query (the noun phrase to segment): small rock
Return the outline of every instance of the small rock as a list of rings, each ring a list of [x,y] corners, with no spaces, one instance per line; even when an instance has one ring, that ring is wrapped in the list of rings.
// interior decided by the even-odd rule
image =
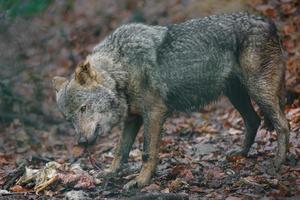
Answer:
[[[0,190],[0,195],[5,194],[9,194],[10,192],[6,190]]]
[[[200,156],[207,155],[211,153],[215,152],[218,150],[212,145],[214,144],[206,143],[198,143],[200,144],[196,144],[193,148],[193,152],[196,156]]]
[[[89,198],[88,194],[83,191],[79,190],[81,191],[77,191],[73,190],[68,192],[65,194],[65,199],[68,200],[91,200],[91,198]]]

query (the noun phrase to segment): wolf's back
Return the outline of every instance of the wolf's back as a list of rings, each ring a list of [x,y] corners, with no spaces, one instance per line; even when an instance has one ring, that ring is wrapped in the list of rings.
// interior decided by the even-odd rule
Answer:
[[[235,13],[231,14],[215,15],[198,19],[189,20],[183,23],[164,26],[149,26],[142,24],[130,24],[121,26],[117,29],[100,44],[96,46],[93,53],[107,54],[122,65],[126,67],[130,78],[139,90],[146,90],[150,88],[157,90],[169,104],[179,109],[201,105],[213,100],[217,98],[224,89],[226,80],[231,76],[233,70],[239,63],[239,56],[244,49],[251,45],[256,45],[256,43],[263,43],[264,39],[276,34],[275,26],[265,18],[247,13]]]
[[[273,23],[267,19],[262,17],[245,13],[236,13],[232,14],[215,15],[168,26],[168,30],[164,42],[158,47],[157,74],[157,79],[160,79],[161,85],[166,85],[167,93],[166,97],[168,104],[177,109],[196,108],[216,99],[226,88],[226,83],[233,75],[238,75],[240,68],[240,55],[246,49],[262,45],[271,37],[276,36],[276,29]]]

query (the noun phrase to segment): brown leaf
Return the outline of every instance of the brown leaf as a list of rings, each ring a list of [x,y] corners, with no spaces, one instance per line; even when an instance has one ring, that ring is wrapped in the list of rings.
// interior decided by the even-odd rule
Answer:
[[[84,172],[79,172],[75,174],[72,172],[63,172],[58,174],[59,179],[61,179],[62,183],[65,185],[71,185],[75,184],[74,187],[74,188],[87,189],[94,188],[95,186],[95,181],[88,173]]]
[[[283,38],[282,43],[285,48],[289,53],[293,53],[295,51],[296,43],[294,40],[287,38],[288,39],[284,39]]]
[[[141,189],[141,192],[148,192],[159,191],[160,190],[160,186],[154,183],[153,184],[149,184],[151,185],[145,187]]]
[[[215,134],[213,133],[218,133],[219,131],[215,129],[212,125],[208,124],[206,124],[198,126],[193,129],[195,132],[202,133],[210,133]]]
[[[174,191],[179,189],[183,184],[182,180],[180,178],[176,178],[175,180],[170,183],[169,187],[170,191]]]
[[[11,163],[10,158],[7,157],[9,156],[2,154],[0,154],[0,166],[6,165]]]
[[[257,7],[256,6],[263,3],[263,0],[250,0],[249,4],[253,7]]]
[[[180,173],[180,177],[184,178],[186,181],[190,181],[190,180],[194,179],[194,175],[192,173],[190,169],[186,168]]]
[[[33,189],[28,189],[19,185],[15,185],[11,187],[10,190],[12,192],[33,192]]]
[[[293,23],[295,24],[296,28],[296,29],[300,29],[300,16],[297,16],[293,18]]]
[[[190,192],[199,193],[203,193],[204,192],[203,189],[197,186],[191,186],[189,190]]]
[[[295,28],[294,24],[290,24],[292,23],[288,24],[287,24],[283,26],[283,34],[288,35],[292,33],[295,33],[296,31],[296,26]]]
[[[173,167],[171,172],[171,176],[176,177],[185,169],[185,166],[183,165],[177,165]]]
[[[237,162],[235,163],[240,162],[245,159],[243,156],[238,155],[236,156],[226,156],[226,159],[231,162]]]
[[[84,148],[80,147],[82,146],[76,145],[74,147],[73,145],[72,152],[73,156],[76,157],[77,157],[83,154]]]
[[[277,16],[277,12],[273,6],[269,5],[260,5],[256,7],[257,10],[261,12],[265,15],[269,17],[274,18]]]
[[[294,3],[290,2],[292,3],[285,3],[281,4],[281,5],[280,7],[283,14],[288,15],[292,14],[296,11],[296,7],[295,7]]]

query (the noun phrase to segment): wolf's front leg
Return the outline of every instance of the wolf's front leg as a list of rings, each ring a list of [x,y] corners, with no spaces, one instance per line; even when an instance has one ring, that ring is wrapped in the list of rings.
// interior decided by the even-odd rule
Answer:
[[[164,121],[165,117],[165,113],[162,108],[152,108],[150,112],[147,112],[144,116],[144,131],[143,158],[142,156],[143,163],[142,168],[138,176],[133,180],[127,183],[123,188],[127,190],[133,187],[141,187],[149,183],[154,172],[156,168],[158,158],[159,146],[160,142],[162,125]]]
[[[114,159],[111,166],[109,170],[104,176],[109,177],[116,175],[116,173],[121,169],[124,162],[125,164],[128,160],[129,153],[134,142],[137,134],[142,124],[142,117],[136,115],[132,116],[129,116],[124,125],[119,138],[118,144],[115,151],[114,155]]]

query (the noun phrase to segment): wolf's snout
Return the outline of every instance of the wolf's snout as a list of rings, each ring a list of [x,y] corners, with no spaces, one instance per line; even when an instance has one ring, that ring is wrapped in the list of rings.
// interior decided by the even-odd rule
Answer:
[[[93,145],[95,142],[97,137],[94,135],[90,136],[80,136],[78,140],[78,144],[82,146],[86,146]]]
[[[81,136],[78,140],[78,144],[83,146],[87,146],[88,145],[88,141],[87,137],[83,136]]]

